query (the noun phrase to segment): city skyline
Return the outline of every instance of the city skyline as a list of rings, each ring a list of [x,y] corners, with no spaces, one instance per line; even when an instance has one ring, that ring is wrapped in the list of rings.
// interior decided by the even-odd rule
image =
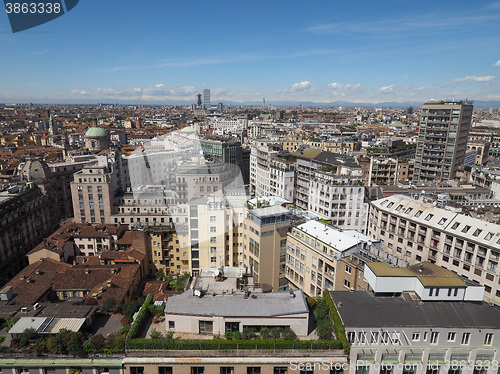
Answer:
[[[323,2],[304,3],[288,1],[240,3],[221,1],[214,4],[189,2],[164,3],[120,3],[111,0],[104,2],[84,2],[65,16],[31,30],[12,34],[5,13],[0,28],[0,48],[2,48],[0,102],[69,103],[109,102],[156,104],[195,103],[196,95],[207,88],[211,89],[212,102],[261,102],[264,97],[269,105],[278,102],[308,102],[321,104],[335,102],[424,102],[431,99],[455,98],[488,101],[500,101],[497,78],[500,67],[500,1],[486,2],[474,7],[464,1],[433,3],[427,1],[418,3],[387,1],[374,3],[338,4]]]

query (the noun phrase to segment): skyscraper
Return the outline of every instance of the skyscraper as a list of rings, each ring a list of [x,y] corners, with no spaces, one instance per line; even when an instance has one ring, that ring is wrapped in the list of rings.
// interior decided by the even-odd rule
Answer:
[[[413,180],[419,182],[429,182],[434,181],[438,182],[454,178],[457,169],[463,165],[473,110],[473,105],[467,102],[459,101],[441,101],[439,102],[428,102],[422,106],[422,116],[419,128],[419,135],[416,154]]]
[[[203,92],[203,105],[205,109],[209,109],[211,105],[210,93],[210,89],[204,89]]]

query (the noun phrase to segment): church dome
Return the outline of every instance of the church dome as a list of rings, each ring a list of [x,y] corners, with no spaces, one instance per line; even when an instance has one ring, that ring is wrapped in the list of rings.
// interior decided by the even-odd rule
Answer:
[[[95,127],[91,127],[85,134],[85,137],[90,137],[94,138],[95,137],[106,137],[107,135],[106,131],[103,129],[99,127],[93,126]]]
[[[50,169],[45,161],[36,159],[32,159],[34,160],[29,160],[25,162],[21,169],[20,173],[22,180],[29,182],[40,183],[51,175]]]

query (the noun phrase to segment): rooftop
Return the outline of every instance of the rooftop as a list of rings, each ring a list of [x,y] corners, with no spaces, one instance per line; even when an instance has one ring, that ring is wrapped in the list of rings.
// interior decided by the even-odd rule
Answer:
[[[490,306],[486,303],[470,302],[423,302],[412,299],[407,293],[400,297],[385,297],[375,296],[371,293],[366,291],[351,292],[347,291],[330,291],[331,296],[346,327],[392,327],[401,326],[414,327],[469,328],[500,328],[500,309],[496,306]]]
[[[302,290],[295,290],[291,292],[286,291],[269,293],[252,293],[246,298],[244,294],[226,295],[218,295],[214,296],[208,295],[201,297],[194,296],[192,290],[189,290],[180,295],[172,296],[168,298],[165,310],[166,314],[179,314],[205,316],[246,317],[272,317],[308,313],[309,310]]]
[[[424,287],[466,287],[466,285],[462,279],[456,274],[451,271],[436,265],[429,262],[425,262],[408,267],[392,267],[384,262],[369,262],[365,264],[367,265],[377,277],[417,277]]]

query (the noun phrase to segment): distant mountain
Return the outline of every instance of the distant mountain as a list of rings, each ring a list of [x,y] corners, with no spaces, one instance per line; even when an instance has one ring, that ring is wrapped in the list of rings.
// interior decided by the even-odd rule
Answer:
[[[305,107],[347,107],[380,108],[385,107],[402,108],[406,108],[410,106],[417,108],[421,107],[424,102],[420,101],[408,102],[382,102],[378,103],[341,101],[329,102],[295,101],[270,101],[266,105],[282,107],[297,107],[301,105]],[[150,102],[149,101],[109,100],[99,100],[91,99],[89,100],[81,100],[76,103],[70,100],[66,100],[45,102],[31,100],[27,100],[19,103],[50,104],[75,104],[94,105],[100,102],[115,103],[126,105],[189,105],[194,104],[194,100],[182,100]],[[500,101],[473,101],[474,108],[480,108],[484,109],[493,108],[500,108]],[[239,106],[262,106],[262,102],[258,101],[237,102],[233,101],[222,101],[224,105]],[[15,103],[11,100],[0,97],[0,101],[9,104]]]

